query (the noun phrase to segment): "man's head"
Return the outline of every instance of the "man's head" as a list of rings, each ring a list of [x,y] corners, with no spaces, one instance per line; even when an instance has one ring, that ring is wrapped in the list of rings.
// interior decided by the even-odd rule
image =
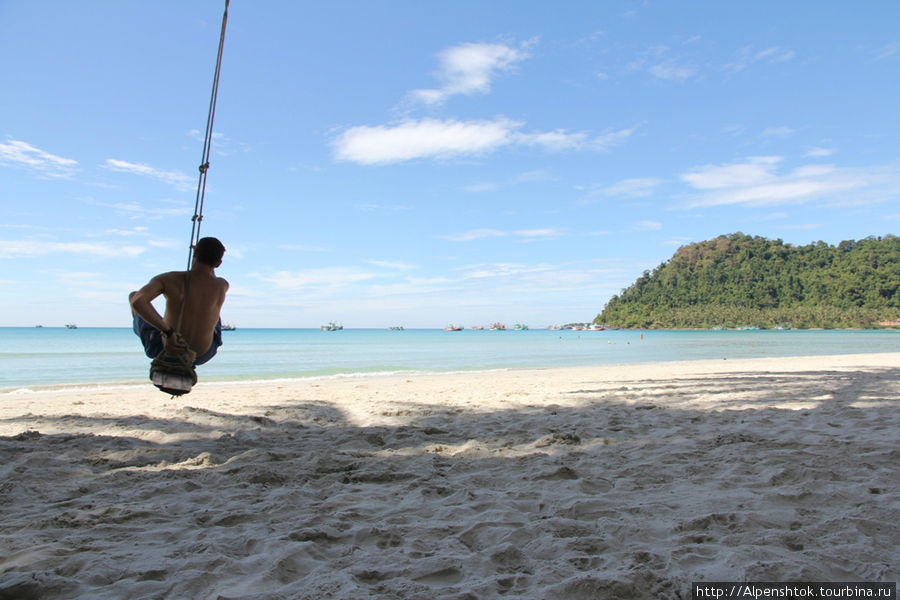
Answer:
[[[199,239],[195,247],[194,254],[195,260],[201,263],[215,268],[221,264],[222,258],[225,252],[225,246],[216,238],[210,236]]]

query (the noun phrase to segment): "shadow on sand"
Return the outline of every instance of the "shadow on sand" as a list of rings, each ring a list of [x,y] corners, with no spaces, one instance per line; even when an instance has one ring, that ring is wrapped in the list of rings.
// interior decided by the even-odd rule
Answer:
[[[270,406],[255,415],[237,415],[184,406],[180,419],[85,417],[76,413],[55,419],[54,427],[75,432],[114,427],[141,434],[110,436],[79,433],[46,435],[31,431],[0,439],[0,598],[447,598],[689,598],[691,581],[888,580],[897,578],[898,385],[900,369],[874,369],[854,372],[736,373],[648,382],[573,382],[565,403],[477,413],[448,406],[391,403],[383,414],[402,424],[358,427],[331,404],[309,397]]]

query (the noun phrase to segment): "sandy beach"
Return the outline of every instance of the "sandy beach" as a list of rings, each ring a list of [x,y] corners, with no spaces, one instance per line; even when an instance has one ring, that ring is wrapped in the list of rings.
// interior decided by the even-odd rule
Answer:
[[[354,377],[312,380],[200,384],[187,396],[171,399],[148,384],[69,387],[0,393],[0,598],[183,599],[518,599],[689,598],[691,581],[897,581],[900,562],[900,354],[861,355],[691,362],[406,376]]]

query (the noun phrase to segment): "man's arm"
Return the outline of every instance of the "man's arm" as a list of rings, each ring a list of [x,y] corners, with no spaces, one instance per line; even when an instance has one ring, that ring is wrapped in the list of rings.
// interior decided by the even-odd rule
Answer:
[[[158,297],[164,293],[164,282],[162,276],[158,275],[150,280],[145,286],[130,296],[130,301],[133,311],[143,318],[150,325],[164,333],[172,331],[173,325],[167,323],[164,317],[160,315],[152,304],[152,300]]]

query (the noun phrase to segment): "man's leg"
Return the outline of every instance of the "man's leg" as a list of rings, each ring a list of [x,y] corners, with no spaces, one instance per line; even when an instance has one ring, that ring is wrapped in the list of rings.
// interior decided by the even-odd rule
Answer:
[[[219,319],[214,329],[212,342],[209,349],[204,354],[197,357],[194,362],[195,366],[204,364],[210,360],[216,355],[218,347],[223,344],[222,335],[222,326],[221,319]]]
[[[133,331],[140,338],[146,354],[149,358],[156,358],[163,350],[163,344],[161,332],[147,323],[140,315],[134,314],[133,319]]]

